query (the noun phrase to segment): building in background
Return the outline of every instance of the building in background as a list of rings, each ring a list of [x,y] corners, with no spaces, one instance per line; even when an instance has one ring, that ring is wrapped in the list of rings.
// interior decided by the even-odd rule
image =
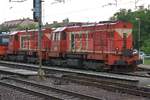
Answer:
[[[38,24],[31,19],[27,18],[26,19],[22,19],[7,21],[3,22],[0,26],[0,30],[3,31],[12,31],[21,30],[28,29],[32,29],[36,28],[37,25]]]

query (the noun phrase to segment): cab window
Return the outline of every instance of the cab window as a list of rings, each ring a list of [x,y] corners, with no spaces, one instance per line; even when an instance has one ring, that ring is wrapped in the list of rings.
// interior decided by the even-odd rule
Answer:
[[[57,41],[55,40],[60,40],[60,33],[57,32],[52,34],[54,35],[52,37],[54,38],[51,40]]]
[[[66,40],[66,32],[61,32],[61,40]]]

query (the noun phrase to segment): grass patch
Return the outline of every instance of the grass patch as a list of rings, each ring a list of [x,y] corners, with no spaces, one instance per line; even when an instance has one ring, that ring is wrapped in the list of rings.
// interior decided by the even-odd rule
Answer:
[[[145,65],[150,65],[150,59],[145,59],[144,62]]]

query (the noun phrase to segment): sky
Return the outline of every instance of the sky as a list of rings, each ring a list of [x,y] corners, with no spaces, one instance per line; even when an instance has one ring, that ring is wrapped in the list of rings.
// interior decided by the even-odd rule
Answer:
[[[57,21],[60,22],[65,19],[68,18],[69,18],[70,21],[77,22],[97,22],[107,20],[112,16],[113,16],[114,13],[119,11],[119,9],[123,9],[123,8],[135,10],[135,4],[135,0],[117,0],[117,5],[109,5],[111,4],[109,3],[114,4],[116,3],[115,0],[65,0],[65,3],[56,3],[56,1],[54,0],[42,0],[44,1],[42,5],[42,17],[43,23],[47,23],[45,22],[52,23],[53,21]],[[20,19],[25,18],[33,18],[33,11],[32,13],[33,5],[33,0],[26,0],[26,1],[21,3],[13,2],[9,2],[9,0],[0,0],[0,13],[1,11],[0,18],[0,23],[2,23],[5,21]],[[136,5],[139,6],[144,5],[142,6],[148,7],[149,4],[150,6],[150,0],[138,0],[137,4]],[[12,1],[16,1],[16,0],[12,0]],[[18,0],[18,1],[22,1],[20,0]]]

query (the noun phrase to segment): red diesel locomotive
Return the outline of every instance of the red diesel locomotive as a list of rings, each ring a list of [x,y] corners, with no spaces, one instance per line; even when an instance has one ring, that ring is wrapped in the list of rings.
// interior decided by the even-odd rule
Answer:
[[[42,41],[42,57],[43,63],[48,64],[54,65],[69,66],[81,68],[92,69],[105,70],[109,69],[110,70],[124,70],[122,71],[131,70],[136,70],[134,69],[138,66],[135,66],[140,63],[140,60],[137,53],[133,53],[133,46],[132,41],[133,43],[132,34],[132,24],[128,22],[118,21],[104,21],[106,22],[94,23],[96,24],[79,25],[63,27],[60,27],[53,30],[51,29],[45,29],[43,30]],[[37,38],[38,37],[37,30],[29,30],[27,31],[21,31],[13,33],[10,34],[9,38],[10,40],[8,44],[8,48],[7,53],[5,57],[6,59],[16,61],[25,61],[34,63],[38,63],[38,59]]]
[[[13,32],[9,34],[9,42],[7,46],[8,49],[6,55],[6,59],[13,61],[17,61],[24,62],[26,61],[30,63],[38,63],[38,30],[27,30],[23,31],[19,31]],[[50,35],[52,31],[51,29],[44,29],[42,30],[43,36],[42,34],[42,39],[41,43],[42,47],[41,46],[42,56],[43,60],[46,60],[47,56],[47,52],[49,52],[51,47],[51,42],[50,37],[51,37]]]

